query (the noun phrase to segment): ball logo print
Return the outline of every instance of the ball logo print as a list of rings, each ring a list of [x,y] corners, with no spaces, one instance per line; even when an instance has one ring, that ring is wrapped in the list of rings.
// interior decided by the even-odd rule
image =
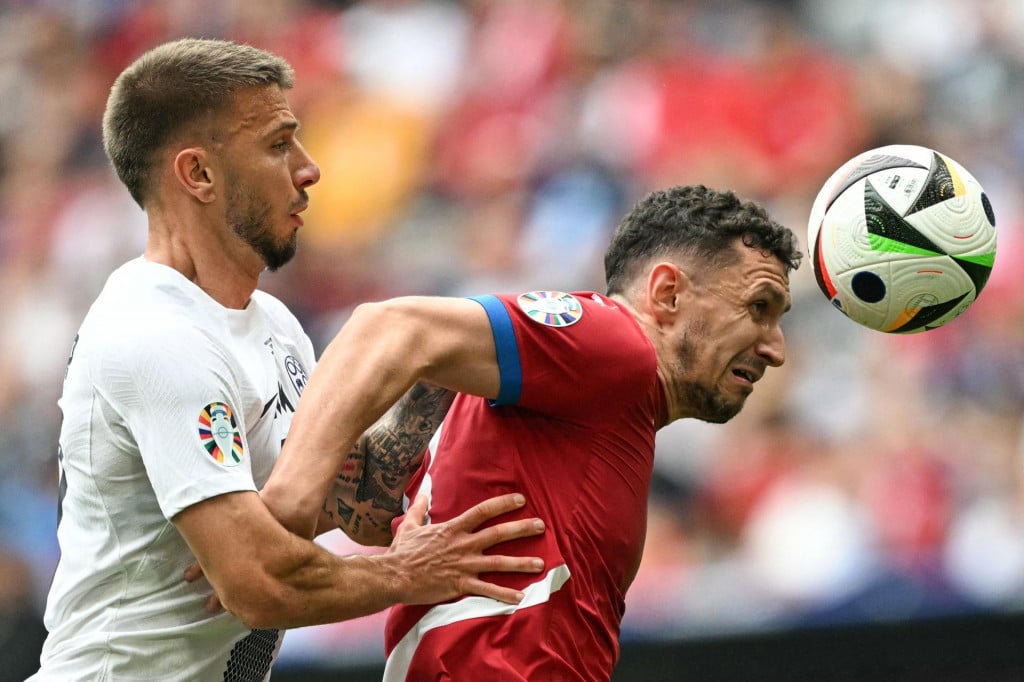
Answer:
[[[835,307],[860,325],[888,333],[916,333],[940,327],[963,313],[975,301],[987,282],[995,260],[996,236],[994,211],[980,183],[959,163],[935,150],[915,145],[891,145],[861,153],[844,164],[825,182],[813,203],[808,224],[808,242],[813,270],[819,288]]]
[[[230,467],[236,466],[242,462],[245,453],[240,434],[231,408],[228,404],[221,402],[214,402],[204,407],[199,416],[198,432],[200,441],[212,458],[221,464]]]

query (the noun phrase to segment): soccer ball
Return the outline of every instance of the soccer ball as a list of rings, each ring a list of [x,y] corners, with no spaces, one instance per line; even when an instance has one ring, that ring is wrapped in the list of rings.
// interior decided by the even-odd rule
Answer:
[[[963,313],[979,295],[990,274],[996,251],[995,217],[990,202],[978,181],[956,161],[934,150],[916,145],[890,145],[861,153],[842,165],[825,183],[813,203],[808,224],[808,245],[816,282],[833,306],[862,326],[888,333],[916,333],[940,327]]]

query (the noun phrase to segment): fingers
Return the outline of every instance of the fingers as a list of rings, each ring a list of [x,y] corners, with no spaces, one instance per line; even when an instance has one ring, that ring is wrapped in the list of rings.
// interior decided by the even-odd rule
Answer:
[[[184,578],[188,583],[194,582],[204,575],[201,567],[198,563],[194,563],[184,570]]]
[[[540,518],[531,518],[505,522],[477,531],[472,534],[483,547],[487,547],[511,540],[539,535],[545,531],[545,524]]]
[[[429,497],[420,493],[409,507],[404,517],[395,531],[395,540],[405,536],[407,534],[415,531],[415,529],[423,526],[425,521]]]
[[[476,530],[483,524],[499,516],[522,508],[525,504],[525,497],[517,492],[487,499],[449,521],[424,525],[428,499],[421,494],[411,504],[388,552],[399,568],[399,572],[407,575],[403,592],[398,595],[398,601],[411,604],[438,603],[458,596],[473,595],[486,597],[510,604],[518,604],[523,598],[523,593],[515,588],[494,584],[480,579],[481,575],[491,574],[538,573],[544,570],[544,562],[539,558],[486,553],[493,546],[509,541],[535,536],[545,532],[545,523],[539,518],[518,519],[496,523]]]
[[[507,541],[539,535],[545,531],[545,523],[539,518],[520,519],[501,523],[474,531],[480,524],[489,519],[519,508],[525,504],[525,499],[521,494],[512,493],[483,501],[445,524],[452,532],[462,532],[470,534],[479,548],[484,549]]]
[[[451,520],[449,524],[454,530],[463,531],[471,531],[486,521],[519,508],[525,504],[525,498],[519,493],[512,493],[490,498],[474,506]]]
[[[212,593],[207,599],[205,603],[205,610],[211,615],[217,615],[224,612],[225,610],[217,595]]]
[[[417,526],[423,525],[425,520],[428,508],[429,500],[428,496],[424,494],[417,494],[413,502],[409,507],[406,513],[406,519],[411,518]]]
[[[218,596],[214,593],[209,596],[204,603],[204,607],[207,612],[213,616],[226,611],[220,601]],[[184,578],[187,582],[191,583],[203,577],[204,573],[198,562],[187,567],[184,571]]]
[[[526,573],[538,573],[543,571],[545,566],[543,560],[537,557],[522,557],[499,555],[482,555],[472,560],[468,560],[465,567],[467,571],[471,571],[475,574],[507,572]]]
[[[496,585],[477,579],[468,579],[462,584],[466,594],[487,597],[509,604],[515,605],[521,602],[525,596],[523,592],[515,589]]]

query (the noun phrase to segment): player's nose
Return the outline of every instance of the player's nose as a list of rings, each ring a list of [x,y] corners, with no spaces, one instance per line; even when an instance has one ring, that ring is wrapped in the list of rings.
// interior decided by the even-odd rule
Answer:
[[[759,357],[763,358],[768,366],[778,367],[784,364],[786,355],[786,344],[784,335],[781,326],[775,325],[765,329],[759,340],[755,349]]]
[[[297,144],[300,154],[300,163],[295,173],[295,183],[297,188],[302,189],[309,187],[319,182],[321,174],[320,168],[304,148],[299,144]]]

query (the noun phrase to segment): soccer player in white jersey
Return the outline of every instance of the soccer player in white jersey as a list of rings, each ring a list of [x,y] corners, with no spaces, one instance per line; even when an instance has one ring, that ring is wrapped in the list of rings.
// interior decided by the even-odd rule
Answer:
[[[115,270],[87,315],[73,344],[61,400],[59,561],[44,614],[49,633],[35,680],[222,680],[242,682],[267,679],[281,641],[280,629],[359,617],[398,603],[426,603],[473,593],[515,603],[523,593],[479,579],[480,572],[537,572],[539,559],[483,554],[494,543],[538,534],[543,526],[535,519],[508,521],[477,531],[477,526],[525,503],[518,493],[492,498],[445,524],[423,525],[425,502],[419,501],[410,521],[397,528],[389,552],[372,556],[336,557],[312,542],[314,527],[285,528],[258,492],[271,473],[314,362],[313,347],[296,319],[279,300],[255,289],[262,270],[279,268],[293,256],[309,188],[319,180],[319,169],[295,137],[298,125],[284,94],[294,78],[288,63],[264,51],[223,41],[186,39],[154,48],[126,69],[113,85],[104,118],[104,145],[122,182],[147,214],[149,229],[145,254]],[[417,455],[449,404],[440,392],[421,387],[407,396],[403,411],[361,441],[362,455],[402,459],[403,453],[372,451],[403,445]],[[401,414],[415,418],[415,429],[401,430]],[[214,589],[227,611],[213,608]]]

